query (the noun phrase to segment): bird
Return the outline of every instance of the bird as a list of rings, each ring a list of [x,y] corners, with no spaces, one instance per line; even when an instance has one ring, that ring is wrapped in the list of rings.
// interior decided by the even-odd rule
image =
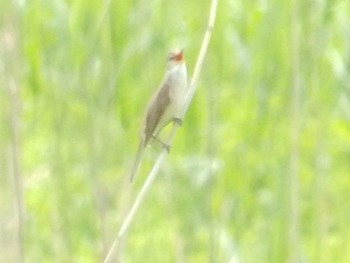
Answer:
[[[167,60],[165,75],[159,87],[149,102],[144,114],[139,135],[139,144],[134,162],[132,168],[130,176],[130,182],[132,182],[139,169],[143,156],[144,151],[147,145],[154,139],[159,140],[157,137],[162,128],[163,128],[172,121],[181,122],[179,115],[186,98],[188,86],[187,79],[187,70],[182,49],[176,48],[169,52]]]

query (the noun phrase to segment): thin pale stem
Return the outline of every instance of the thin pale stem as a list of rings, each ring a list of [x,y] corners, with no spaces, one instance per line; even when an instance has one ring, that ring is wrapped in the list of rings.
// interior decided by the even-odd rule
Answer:
[[[103,263],[108,263],[112,258],[113,254],[117,248],[118,244],[126,233],[129,227],[131,222],[144,198],[144,197],[155,178],[164,159],[168,152],[165,148],[160,154],[153,167],[145,182],[136,199],[131,209],[123,223],[118,234],[111,247]],[[180,115],[180,119],[183,119],[191,103],[194,94],[196,90],[198,81],[207,51],[215,22],[218,0],[213,0],[211,6],[209,20],[208,25],[201,47],[190,85],[186,98],[183,109]],[[172,142],[177,130],[180,125],[176,122],[174,122],[174,126],[170,133],[169,137],[167,141],[167,145],[171,145]]]

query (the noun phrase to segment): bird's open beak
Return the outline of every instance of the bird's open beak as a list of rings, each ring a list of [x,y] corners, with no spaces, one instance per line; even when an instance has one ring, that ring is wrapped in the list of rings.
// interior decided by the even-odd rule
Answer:
[[[170,60],[175,61],[173,62],[179,63],[183,62],[184,59],[183,54],[183,50],[182,48],[179,52],[175,53],[175,52],[170,54]]]

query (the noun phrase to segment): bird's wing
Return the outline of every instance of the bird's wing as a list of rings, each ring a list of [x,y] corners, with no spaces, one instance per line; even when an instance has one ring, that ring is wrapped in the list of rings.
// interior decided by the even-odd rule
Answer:
[[[145,122],[144,135],[144,145],[147,145],[153,134],[157,128],[162,117],[169,106],[171,101],[170,100],[170,96],[169,92],[170,88],[170,84],[168,81],[164,81],[153,99],[150,104],[148,108]]]

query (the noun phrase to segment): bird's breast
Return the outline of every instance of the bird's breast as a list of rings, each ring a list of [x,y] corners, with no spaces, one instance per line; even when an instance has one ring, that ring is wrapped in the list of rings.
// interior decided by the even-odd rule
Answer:
[[[185,95],[186,97],[187,87],[187,72],[186,65],[185,63],[181,63],[174,68],[171,75],[171,84],[172,82],[171,88],[170,95],[175,97],[177,97],[173,99],[179,100],[180,99],[184,100]]]

